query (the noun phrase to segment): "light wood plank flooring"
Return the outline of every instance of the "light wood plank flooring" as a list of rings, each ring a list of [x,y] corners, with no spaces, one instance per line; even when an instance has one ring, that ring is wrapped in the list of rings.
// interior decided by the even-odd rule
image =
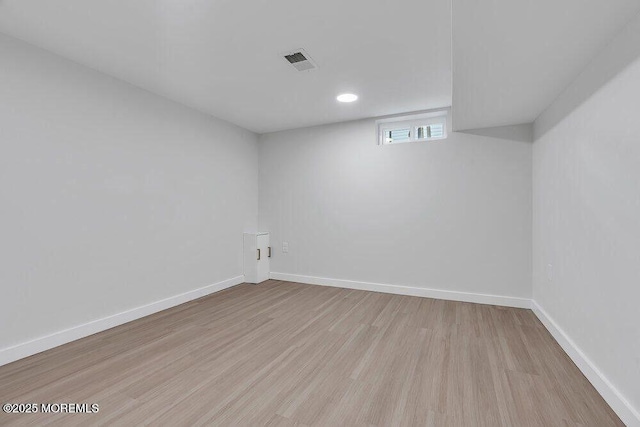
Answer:
[[[75,402],[99,403],[98,414],[0,414],[0,425],[152,425],[321,426],[614,426],[623,425],[537,319],[532,311],[273,281],[257,285],[241,285],[22,360],[0,368],[0,402]]]

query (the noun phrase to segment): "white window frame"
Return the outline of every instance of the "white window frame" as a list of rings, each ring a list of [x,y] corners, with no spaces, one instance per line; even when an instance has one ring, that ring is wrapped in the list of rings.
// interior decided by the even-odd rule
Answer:
[[[446,139],[448,135],[447,128],[447,111],[438,111],[440,112],[408,115],[400,116],[379,120],[376,122],[378,127],[378,145],[400,145],[406,143],[436,141]],[[443,136],[439,137],[423,138],[417,138],[418,127],[432,125],[434,124],[443,124]],[[409,140],[397,142],[386,142],[385,134],[390,131],[406,129],[410,130]]]

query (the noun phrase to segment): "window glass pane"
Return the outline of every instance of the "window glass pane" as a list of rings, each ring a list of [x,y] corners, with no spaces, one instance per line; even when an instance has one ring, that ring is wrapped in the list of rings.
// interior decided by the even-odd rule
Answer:
[[[432,139],[433,138],[440,138],[444,136],[444,125],[441,123],[437,124],[434,124],[429,126],[430,131]]]
[[[423,126],[419,126],[417,129],[417,139],[425,139],[440,138],[444,137],[444,123],[438,123],[436,124],[427,125]]]
[[[385,143],[389,144],[393,143],[406,142],[410,141],[410,129],[408,128],[406,129],[398,129],[385,131]]]

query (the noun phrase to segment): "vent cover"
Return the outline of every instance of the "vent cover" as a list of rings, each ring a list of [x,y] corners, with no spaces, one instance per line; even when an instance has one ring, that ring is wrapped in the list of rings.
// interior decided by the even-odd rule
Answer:
[[[308,54],[308,53],[301,49],[294,50],[296,51],[288,52],[283,54],[284,59],[298,71],[307,71],[312,70],[318,67]]]

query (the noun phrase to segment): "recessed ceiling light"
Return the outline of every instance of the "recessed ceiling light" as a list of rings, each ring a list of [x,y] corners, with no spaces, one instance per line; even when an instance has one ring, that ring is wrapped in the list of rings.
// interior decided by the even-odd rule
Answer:
[[[339,94],[341,95],[337,96],[337,99],[339,102],[348,103],[356,101],[358,98],[358,96],[354,94],[348,93],[344,93],[346,94]]]

